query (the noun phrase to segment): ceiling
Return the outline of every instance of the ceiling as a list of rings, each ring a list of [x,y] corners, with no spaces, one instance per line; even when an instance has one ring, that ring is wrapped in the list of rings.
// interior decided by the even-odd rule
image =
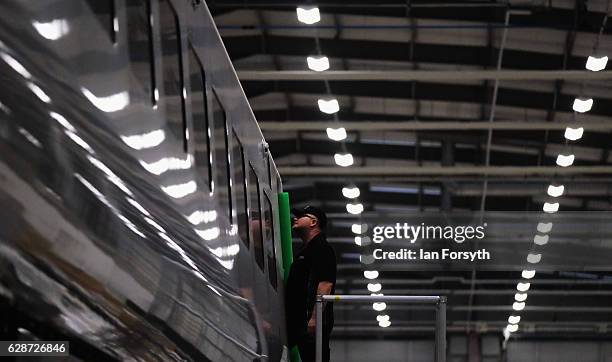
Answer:
[[[358,217],[348,214],[342,188],[352,182],[359,187],[365,216],[387,210],[458,211],[542,211],[549,184],[565,184],[564,196],[555,199],[562,211],[610,211],[612,198],[612,141],[612,83],[608,71],[587,74],[584,67],[588,56],[612,54],[612,25],[607,16],[612,8],[609,1],[422,1],[365,0],[348,2],[318,1],[322,21],[310,26],[296,20],[296,6],[309,4],[290,1],[208,1],[208,5],[277,164],[293,205],[317,204],[326,208],[332,221],[329,233],[340,259],[338,293],[369,294],[360,264],[347,256],[357,252],[350,226]],[[587,338],[609,338],[612,334],[612,273],[575,273],[559,271],[538,273],[532,282],[517,338],[583,336]],[[378,278],[385,294],[440,294],[449,296],[448,332],[500,332],[508,322],[521,272],[466,271],[462,272],[382,272]],[[368,306],[338,306],[337,337],[365,336],[373,330],[396,336],[433,330],[433,314],[410,307],[388,306],[392,327],[382,329],[377,326],[375,312]],[[330,71],[307,74],[306,56],[329,56]],[[317,99],[337,98],[341,110],[331,116],[319,111]],[[585,113],[573,112],[572,105],[576,97],[594,99],[593,108]],[[325,128],[345,126],[348,137],[339,143],[326,137]],[[584,136],[575,142],[564,138],[565,126],[583,125]],[[345,169],[334,164],[334,153],[352,153],[355,164]],[[555,165],[558,154],[575,154],[573,166],[564,168]]]

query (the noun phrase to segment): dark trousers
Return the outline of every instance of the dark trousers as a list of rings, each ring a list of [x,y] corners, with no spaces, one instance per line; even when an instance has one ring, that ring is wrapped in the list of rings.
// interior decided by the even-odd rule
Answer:
[[[300,357],[302,362],[314,362],[315,360],[316,339],[314,334],[307,334],[302,336],[298,342],[298,346]],[[323,348],[322,361],[325,362],[330,362],[330,349],[329,344],[330,334],[331,330],[328,331],[324,330],[323,333],[322,344]]]

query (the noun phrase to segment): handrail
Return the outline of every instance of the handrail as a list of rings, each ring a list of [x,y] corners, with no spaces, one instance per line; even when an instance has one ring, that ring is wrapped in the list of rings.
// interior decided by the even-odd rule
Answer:
[[[393,302],[411,304],[421,304],[434,305],[436,309],[435,347],[435,362],[446,362],[446,304],[447,300],[445,296],[402,296],[396,295],[392,296],[360,295],[317,295],[316,300],[316,351],[316,362],[322,362],[322,344],[323,302]]]

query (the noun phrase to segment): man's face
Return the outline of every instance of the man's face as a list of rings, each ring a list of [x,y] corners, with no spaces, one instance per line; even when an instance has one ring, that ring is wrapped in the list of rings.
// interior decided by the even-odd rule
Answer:
[[[315,226],[316,221],[316,217],[310,214],[306,214],[301,216],[297,216],[292,219],[292,228],[296,233],[301,234],[307,231]]]

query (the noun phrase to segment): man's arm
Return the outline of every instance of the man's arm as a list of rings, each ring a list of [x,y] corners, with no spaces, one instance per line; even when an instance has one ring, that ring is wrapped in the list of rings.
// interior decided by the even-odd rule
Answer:
[[[330,295],[333,287],[333,283],[328,281],[322,281],[318,283],[317,291],[316,295]],[[316,302],[314,308],[313,306],[313,311],[310,319],[308,322],[308,333],[314,334],[315,330],[316,320]],[[326,303],[324,303],[322,308],[325,308]]]

